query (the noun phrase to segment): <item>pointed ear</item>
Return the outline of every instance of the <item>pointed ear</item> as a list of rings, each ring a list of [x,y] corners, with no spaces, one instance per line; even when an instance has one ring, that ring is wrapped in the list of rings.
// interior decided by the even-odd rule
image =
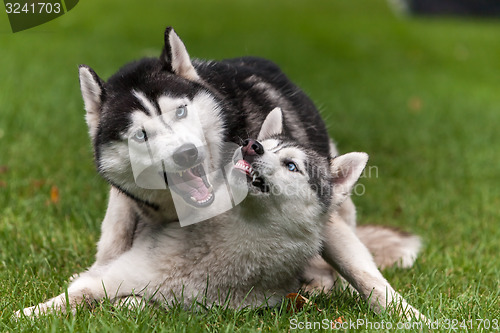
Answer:
[[[102,103],[104,99],[104,83],[92,69],[85,65],[79,65],[79,76],[81,91],[84,102],[86,113],[86,120],[89,130],[90,136],[92,139],[95,137],[100,119],[100,112]]]
[[[166,69],[171,72],[184,78],[189,80],[196,81],[200,80],[200,79],[194,67],[191,62],[190,57],[182,41],[175,32],[172,27],[167,27],[165,33],[165,45],[162,54],[160,58],[163,62]]]
[[[263,140],[273,135],[281,134],[283,131],[283,117],[281,108],[277,107],[271,111],[267,116],[263,123],[257,139],[258,140]]]
[[[360,152],[353,152],[335,157],[331,162],[331,171],[333,179],[333,204],[339,205],[349,196],[351,191],[364,169],[368,160],[368,154]]]

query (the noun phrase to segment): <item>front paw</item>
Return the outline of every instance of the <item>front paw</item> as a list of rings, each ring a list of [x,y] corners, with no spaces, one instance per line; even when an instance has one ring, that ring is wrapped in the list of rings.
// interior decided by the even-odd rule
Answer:
[[[15,313],[15,318],[20,318],[24,316],[29,317],[34,317],[54,312],[59,311],[65,312],[66,299],[64,294],[62,294],[49,300],[43,303],[30,307],[28,307]]]
[[[24,308],[23,310],[19,310],[14,313],[14,317],[17,319],[24,317],[31,317],[39,315],[41,311],[40,309],[43,308],[46,312],[46,307],[44,307],[44,304],[38,304],[40,305]]]

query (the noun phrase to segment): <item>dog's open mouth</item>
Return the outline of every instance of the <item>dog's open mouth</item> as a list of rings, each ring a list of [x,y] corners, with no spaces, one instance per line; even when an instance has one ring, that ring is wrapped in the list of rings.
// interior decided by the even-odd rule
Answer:
[[[262,192],[269,192],[269,187],[265,182],[264,178],[260,177],[258,172],[254,170],[250,163],[245,160],[241,159],[235,163],[234,168],[241,171],[245,173],[247,177],[247,181],[253,186],[257,188]]]
[[[182,196],[185,201],[195,207],[207,207],[213,203],[215,196],[212,186],[208,180],[206,173],[202,164],[198,165],[180,172],[172,173],[165,173],[164,175],[167,179],[168,185],[173,191]]]

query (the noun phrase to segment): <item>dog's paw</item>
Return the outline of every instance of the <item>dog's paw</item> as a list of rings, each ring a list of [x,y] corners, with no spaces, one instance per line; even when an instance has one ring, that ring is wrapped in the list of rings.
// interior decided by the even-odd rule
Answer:
[[[408,320],[415,320],[423,322],[423,323],[428,325],[430,324],[430,320],[411,305],[407,305],[406,308],[402,309],[403,310],[399,313]]]
[[[22,314],[21,310],[16,311],[13,315],[12,318],[16,321],[22,317],[23,317],[23,312]]]
[[[43,303],[38,304],[34,306],[28,307],[22,310],[17,311],[15,314],[15,318],[28,317],[35,317],[52,313],[57,312],[66,312],[66,299],[64,293],[47,301]]]
[[[42,312],[40,312],[40,307],[44,306],[41,303],[40,305],[29,307],[22,310],[19,310],[14,313],[14,317],[16,320],[23,317],[33,317],[38,315]]]

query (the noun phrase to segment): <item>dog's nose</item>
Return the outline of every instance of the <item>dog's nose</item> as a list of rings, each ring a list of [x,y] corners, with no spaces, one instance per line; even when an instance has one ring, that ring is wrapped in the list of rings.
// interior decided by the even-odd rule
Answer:
[[[243,147],[241,148],[242,150],[243,156],[250,156],[261,155],[264,153],[264,149],[262,145],[257,141],[252,139],[248,139],[243,142]]]
[[[173,154],[173,158],[175,163],[180,166],[183,167],[187,168],[193,166],[193,165],[196,161],[198,157],[198,151],[195,145],[191,143],[187,143],[189,144],[184,144],[176,150]]]

